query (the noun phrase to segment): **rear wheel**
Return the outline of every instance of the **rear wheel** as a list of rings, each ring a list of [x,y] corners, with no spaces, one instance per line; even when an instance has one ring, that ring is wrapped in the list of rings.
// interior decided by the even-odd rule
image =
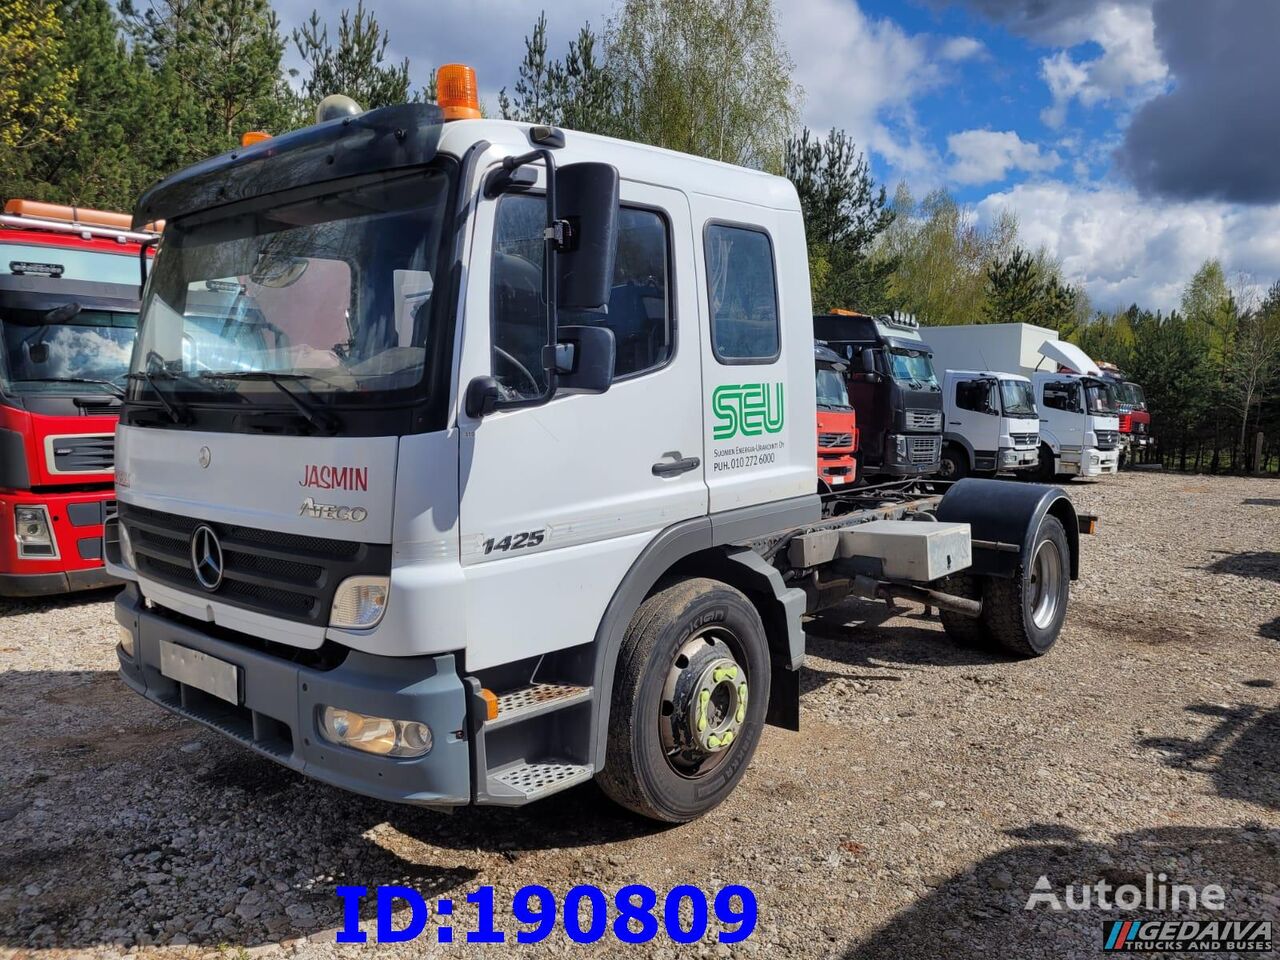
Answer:
[[[977,618],[969,618],[942,610],[941,617],[944,628],[950,637],[962,645],[980,648],[999,648],[1017,657],[1028,658],[1043,655],[1056,643],[1065,619],[1069,596],[1070,554],[1064,529],[1056,517],[1046,516],[1037,531],[1027,563],[1013,578],[961,576],[953,579],[951,589],[963,596],[982,597],[982,614]]]
[[[719,804],[741,779],[758,743],[770,692],[770,662],[767,638],[758,611],[742,593],[723,582],[693,577],[670,584],[651,595],[636,612],[623,639],[613,689],[607,759],[599,780],[601,788],[617,803],[652,819],[677,823],[692,820]]]
[[[954,444],[949,444],[942,450],[938,474],[940,480],[950,481],[962,479],[968,472],[968,464],[967,457],[963,450]]]

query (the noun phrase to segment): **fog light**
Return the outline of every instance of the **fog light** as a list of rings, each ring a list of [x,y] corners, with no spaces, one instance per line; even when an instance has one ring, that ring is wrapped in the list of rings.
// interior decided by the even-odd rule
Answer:
[[[15,533],[18,544],[18,553],[20,558],[57,558],[57,552],[53,537],[47,508],[42,505],[14,506]]]
[[[405,758],[421,757],[430,752],[433,742],[430,727],[424,723],[376,717],[341,708],[323,706],[318,708],[320,733],[329,742],[378,755]]]
[[[130,629],[121,625],[117,625],[118,638],[119,646],[128,657],[133,658],[135,649],[134,644],[134,634]]]
[[[341,628],[368,628],[374,626],[381,620],[386,607],[389,591],[389,579],[385,577],[369,576],[355,576],[342,581],[335,594],[330,615],[330,626]]]

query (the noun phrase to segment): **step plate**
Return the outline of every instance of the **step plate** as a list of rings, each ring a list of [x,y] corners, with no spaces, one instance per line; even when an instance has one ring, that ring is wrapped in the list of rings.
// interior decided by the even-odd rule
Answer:
[[[492,723],[504,725],[523,716],[558,708],[589,699],[591,694],[591,688],[587,687],[563,684],[534,684],[527,687],[505,693],[498,697],[498,716]]]
[[[593,766],[554,762],[536,762],[517,765],[497,774],[491,778],[521,793],[530,801],[554,793],[591,778],[593,771]]]

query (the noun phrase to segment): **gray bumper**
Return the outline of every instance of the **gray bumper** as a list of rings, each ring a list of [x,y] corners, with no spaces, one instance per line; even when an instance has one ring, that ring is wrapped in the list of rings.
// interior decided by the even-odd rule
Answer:
[[[117,646],[121,677],[134,691],[171,712],[199,722],[284,765],[323,782],[378,799],[419,805],[452,806],[470,803],[471,791],[465,691],[452,654],[411,658],[378,657],[352,651],[339,667],[327,670],[314,669],[206,634],[200,629],[145,609],[134,586],[130,586],[116,599],[116,620],[134,634],[134,658]],[[424,722],[431,727],[434,744],[427,756],[413,760],[381,757],[330,744],[319,736],[316,716],[319,705],[343,707],[371,715]],[[160,671],[160,644],[163,639],[239,666],[239,705],[235,705],[164,677]]]

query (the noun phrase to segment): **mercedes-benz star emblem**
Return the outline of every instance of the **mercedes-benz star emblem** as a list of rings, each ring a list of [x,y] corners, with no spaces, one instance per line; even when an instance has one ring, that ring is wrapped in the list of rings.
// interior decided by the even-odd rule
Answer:
[[[198,458],[200,466],[207,469],[211,462],[211,452],[208,446],[202,446],[200,449]]]
[[[208,525],[201,525],[193,532],[190,551],[194,575],[202,586],[210,592],[216,591],[222,582],[224,566],[222,548],[213,530]]]

